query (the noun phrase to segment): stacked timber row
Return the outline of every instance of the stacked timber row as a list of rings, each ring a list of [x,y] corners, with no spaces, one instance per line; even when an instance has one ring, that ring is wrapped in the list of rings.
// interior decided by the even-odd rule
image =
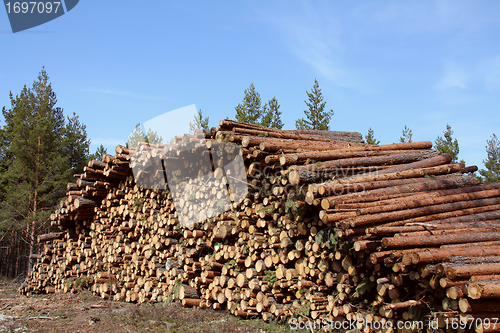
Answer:
[[[75,292],[87,287],[102,298],[135,302],[181,301],[183,305],[224,309],[244,318],[261,317],[265,320],[290,318],[364,321],[361,332],[377,326],[395,327],[398,321],[433,321],[432,313],[439,313],[436,322],[442,330],[450,330],[466,323],[481,332],[498,330],[498,325],[485,325],[485,318],[498,318],[500,314],[500,230],[500,184],[479,184],[471,172],[478,169],[451,162],[451,156],[433,151],[431,142],[403,143],[377,146],[364,144],[360,133],[324,131],[286,131],[223,120],[218,127],[204,133],[204,140],[191,134],[176,138],[175,145],[143,144],[133,150],[118,145],[115,156],[105,155],[102,161],[91,161],[75,182],[68,184],[68,195],[51,218],[60,231],[38,237],[44,248],[21,290],[23,293],[42,292]],[[236,170],[228,171],[208,150],[223,142],[233,143],[244,160],[244,176]],[[200,184],[199,179],[208,174],[193,156],[209,154],[213,173]],[[244,199],[230,186],[242,176],[248,180]],[[174,179],[184,195],[176,199],[165,178]],[[214,196],[220,200],[228,191],[230,202],[202,199]],[[173,170],[172,177],[165,177],[166,169]],[[168,155],[168,163],[160,161]]]

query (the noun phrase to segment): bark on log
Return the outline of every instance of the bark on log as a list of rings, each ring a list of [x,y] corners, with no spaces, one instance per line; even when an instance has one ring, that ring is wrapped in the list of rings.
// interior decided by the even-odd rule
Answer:
[[[381,213],[374,216],[367,216],[363,215],[355,217],[350,223],[351,228],[352,227],[364,226],[372,224],[381,224],[379,223],[416,218],[422,216],[427,216],[441,212],[451,212],[471,208],[485,206],[496,205],[500,204],[500,198],[493,198],[489,199],[482,199],[478,200],[457,202],[453,203],[441,204],[425,207],[415,208],[401,211]]]
[[[389,234],[393,234],[397,232],[394,228],[398,228],[404,226],[408,226],[408,228],[418,226],[424,227],[423,231],[432,229],[434,225],[458,225],[461,223],[465,223],[468,221],[485,221],[491,219],[498,219],[499,215],[498,210],[500,210],[500,204],[496,205],[488,205],[447,212],[428,215],[409,219],[390,222],[385,223],[379,226],[372,227],[370,228],[366,228],[366,234],[375,234],[379,233],[383,234],[386,231],[390,231]]]
[[[419,178],[427,176],[449,174],[455,173],[460,171],[461,167],[459,164],[448,164],[434,167],[414,169],[410,170],[403,170],[398,172],[376,175],[364,175],[342,179],[337,181],[342,184],[349,183],[356,183],[376,181],[399,179],[415,178]]]
[[[318,193],[325,196],[334,194],[341,195],[352,193],[357,193],[373,189],[400,185],[412,183],[417,183],[423,181],[419,178],[429,175],[433,175],[453,173],[460,169],[458,165],[445,165],[437,167],[404,171],[400,173],[388,174],[377,176],[361,176],[353,178],[345,178],[327,182],[318,186]],[[351,181],[354,183],[349,183]]]
[[[488,298],[500,298],[500,282],[496,281],[486,281],[482,282],[471,283],[467,287],[468,297],[473,299]]]
[[[304,140],[311,141],[330,142],[335,141],[342,141],[359,142],[359,140],[353,140],[348,137],[338,136],[334,136],[330,137],[326,136],[320,136],[305,134],[292,133],[288,131],[266,131],[254,129],[240,128],[234,127],[233,131],[237,133],[241,133],[249,135],[257,136],[261,135],[262,136],[278,138],[283,139]]]
[[[384,196],[395,194],[426,191],[453,188],[477,184],[477,178],[470,176],[458,176],[447,179],[431,179],[433,180],[416,179],[410,180],[410,184],[406,180],[384,181],[368,183],[363,183],[366,190],[362,193],[353,193],[329,197],[322,200],[322,206],[325,210],[335,206],[336,203],[349,202],[353,200],[360,200],[357,202],[362,202],[376,198],[383,200]],[[342,192],[333,192],[337,194]]]
[[[402,237],[382,238],[382,246],[385,248],[396,248],[413,247],[424,247],[437,246],[445,244],[471,243],[475,242],[496,240],[500,238],[500,232],[489,232],[485,233],[461,234],[456,234],[433,236],[422,236]]]
[[[481,264],[447,267],[445,271],[446,276],[451,279],[457,279],[461,278],[463,279],[467,279],[474,275],[485,275],[500,274],[500,263],[485,263]]]
[[[453,158],[450,154],[440,154],[442,155],[435,156],[422,160],[400,165],[384,170],[380,172],[381,174],[390,173],[406,170],[432,167],[447,164],[451,162]],[[439,153],[437,151],[433,150],[434,156]]]
[[[346,149],[344,150],[318,151],[314,151],[299,153],[276,155],[271,155],[266,157],[266,163],[279,161],[282,166],[295,164],[309,160],[312,161],[328,161],[342,159],[361,157],[378,156],[384,155],[405,154],[404,150],[385,151],[355,150]],[[426,150],[415,150],[416,153],[426,153]],[[390,165],[387,169],[392,168]]]
[[[472,176],[456,176],[443,179],[417,179],[414,183],[398,185],[395,184],[387,188],[386,187],[375,189],[369,189],[362,194],[358,193],[354,193],[332,197],[332,198],[329,202],[332,208],[336,203],[352,202],[351,201],[356,200],[356,202],[362,202],[374,200],[374,198],[378,198],[382,200],[390,195],[396,194],[428,191],[449,189],[470,186],[477,184],[477,178]]]
[[[404,233],[424,231],[452,230],[454,229],[471,227],[473,228],[493,226],[497,227],[500,223],[500,212],[495,211],[477,214],[473,214],[459,217],[454,222],[453,218],[448,219],[436,220],[426,223],[408,223],[407,225],[395,226],[381,226],[363,229],[367,235],[379,235],[400,233]],[[498,218],[495,220],[489,220],[490,216],[493,218]]]
[[[434,205],[448,203],[471,200],[475,200],[500,196],[500,190],[494,189],[495,190],[478,191],[470,193],[462,193],[454,194],[448,193],[448,195],[438,197],[433,195],[431,193],[424,195],[418,195],[411,197],[407,197],[400,199],[391,199],[389,203],[384,202],[380,202],[378,206],[358,209],[357,212],[358,215],[375,214],[394,211]]]
[[[496,300],[474,300],[463,298],[459,300],[459,307],[460,311],[464,313],[481,312],[500,312],[500,303]]]
[[[338,136],[351,137],[358,138],[362,140],[363,138],[362,134],[358,132],[338,131],[318,130],[314,130],[298,129],[291,132],[295,132],[301,134],[307,134],[323,136]]]
[[[420,152],[416,152],[388,155],[376,156],[360,157],[340,159],[324,161],[306,165],[298,165],[289,167],[294,170],[303,170],[319,172],[330,172],[340,168],[368,166],[403,164],[412,162],[428,158],[430,154],[427,150]]]
[[[65,232],[59,232],[57,233],[50,233],[46,234],[38,235],[37,240],[39,243],[51,241],[55,239],[60,239],[64,237]]]
[[[81,209],[94,207],[98,205],[98,204],[96,201],[89,199],[81,197],[74,199],[74,205],[75,209]]]
[[[256,145],[258,142],[258,146],[261,151],[271,152],[275,152],[279,151],[283,149],[303,149],[323,151],[326,150],[345,149],[349,146],[355,144],[341,141],[329,142],[319,142],[304,140],[293,140],[270,138],[256,137],[252,137],[251,140],[246,138],[250,138],[251,137],[246,137],[244,141],[242,141],[243,146],[246,147],[245,144],[250,145]]]
[[[415,253],[409,256],[413,265],[422,264],[435,263],[444,261],[451,256],[458,256],[464,254],[464,250],[461,248],[443,248],[439,249],[426,249],[421,252]],[[493,246],[485,248],[469,247],[466,252],[468,257],[481,257],[493,255],[500,255],[500,246]]]

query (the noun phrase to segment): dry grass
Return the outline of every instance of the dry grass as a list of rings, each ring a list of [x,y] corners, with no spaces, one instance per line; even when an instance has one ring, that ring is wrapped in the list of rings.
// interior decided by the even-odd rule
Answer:
[[[94,296],[88,292],[82,292],[78,294],[55,294],[33,295],[28,297],[18,294],[17,289],[18,285],[11,281],[3,279],[0,283],[0,314],[15,317],[0,322],[0,332],[53,332],[57,333],[98,332],[129,333],[127,332],[210,333],[241,332],[258,333],[269,332],[284,333],[293,332],[287,324],[273,323],[266,323],[261,320],[242,320],[231,315],[225,311],[219,311],[195,308],[184,308],[178,303],[160,304],[133,304],[120,302],[106,301]]]

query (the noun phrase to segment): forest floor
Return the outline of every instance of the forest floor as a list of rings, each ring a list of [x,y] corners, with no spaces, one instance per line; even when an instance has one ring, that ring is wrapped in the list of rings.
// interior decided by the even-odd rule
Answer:
[[[211,332],[253,332],[258,333],[269,332],[284,333],[294,332],[287,323],[266,323],[261,320],[241,320],[224,311],[219,311],[195,308],[184,308],[178,303],[137,304],[104,300],[93,295],[89,292],[83,292],[79,294],[46,294],[26,296],[18,293],[17,289],[19,285],[11,281],[2,280],[0,276],[0,332],[54,332],[58,333],[95,332],[131,333],[140,332],[169,332],[182,333],[194,332],[198,333]]]

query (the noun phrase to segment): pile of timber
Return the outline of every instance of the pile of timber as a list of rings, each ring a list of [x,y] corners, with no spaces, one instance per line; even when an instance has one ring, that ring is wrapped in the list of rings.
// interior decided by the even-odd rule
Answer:
[[[469,326],[480,332],[494,332],[500,329],[494,322],[500,315],[500,184],[479,184],[475,176],[468,174],[478,169],[451,162],[451,156],[433,151],[431,142],[399,143],[379,146],[365,144],[360,133],[326,131],[280,130],[224,120],[217,127],[204,133],[204,140],[191,134],[176,138],[174,145],[141,143],[137,148],[117,147],[115,156],[105,155],[102,161],[93,160],[68,188],[67,197],[50,218],[60,231],[40,236],[41,253],[32,257],[37,261],[20,291],[24,293],[78,292],[85,287],[103,298],[133,302],[159,302],[180,301],[183,305],[225,309],[240,317],[269,320],[296,317],[302,320],[364,321],[359,330],[368,332],[375,324],[395,328],[398,321],[435,321],[444,332]],[[219,142],[233,142],[244,159],[248,193],[243,200],[236,200],[238,193],[230,193],[232,204],[224,207],[212,202],[193,210],[190,199],[223,193],[236,175],[224,173],[221,165],[213,164],[214,174],[201,189],[188,170],[198,170],[189,154],[212,147]],[[168,163],[181,166],[177,175],[186,196],[175,205],[161,166],[161,158],[172,151],[177,158]],[[202,211],[209,216],[216,207],[228,211],[203,220],[198,214]],[[193,219],[193,224],[180,221],[180,215]],[[132,170],[139,165],[142,171],[134,177]]]

